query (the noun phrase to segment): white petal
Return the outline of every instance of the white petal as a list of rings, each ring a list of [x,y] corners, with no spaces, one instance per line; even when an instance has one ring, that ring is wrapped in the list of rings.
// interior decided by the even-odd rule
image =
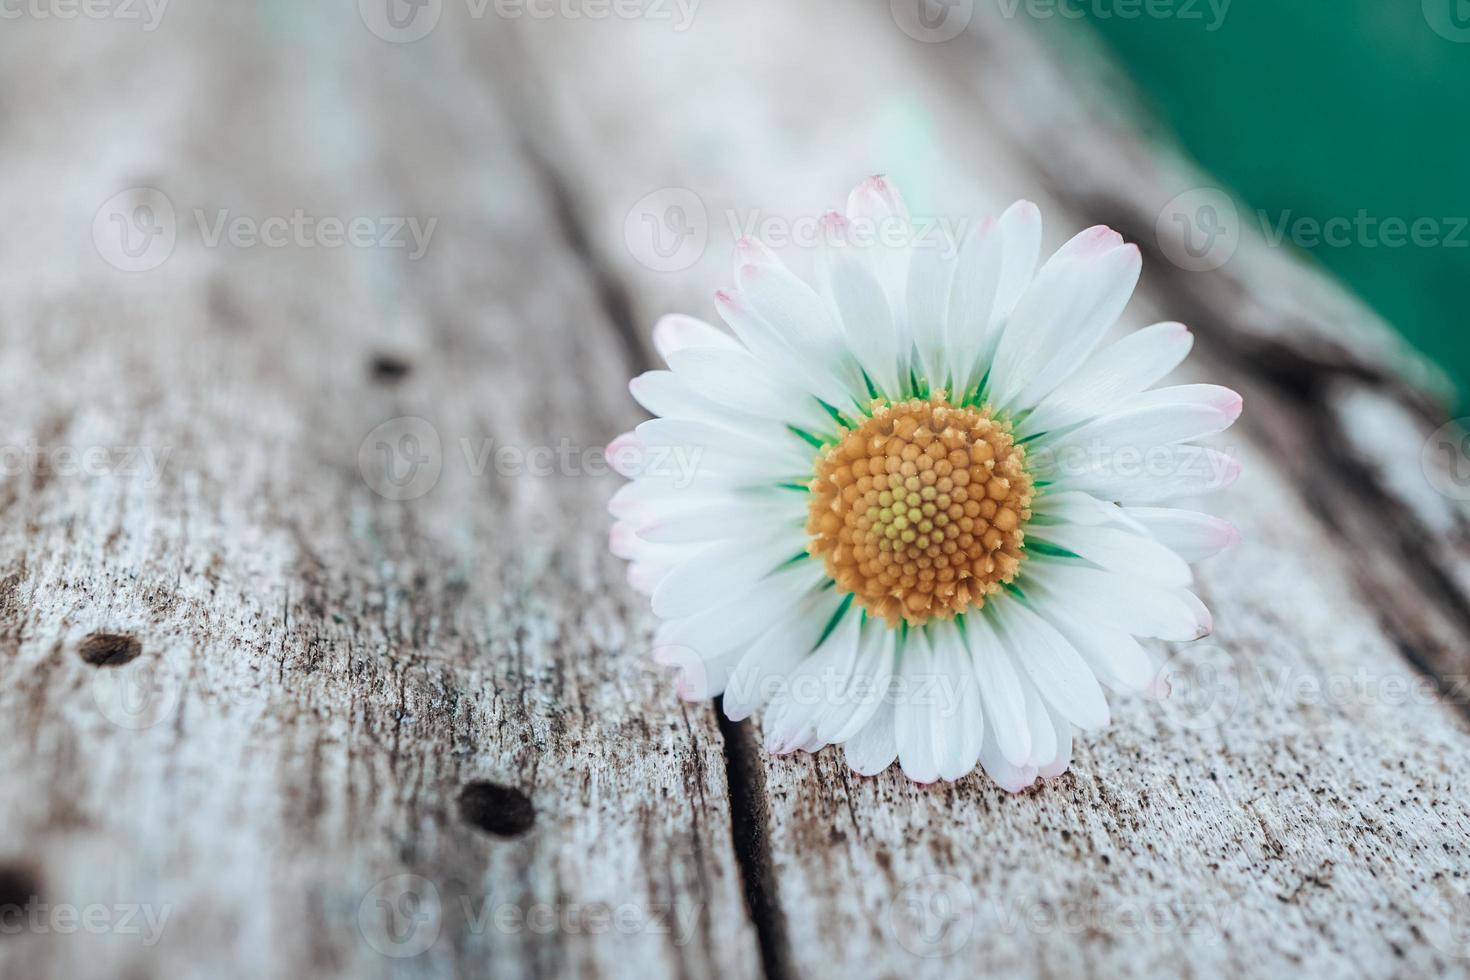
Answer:
[[[722,317],[746,346],[770,371],[791,379],[800,390],[808,391],[834,405],[843,405],[850,397],[850,387],[835,378],[830,352],[817,355],[801,351],[791,342],[797,338],[782,336],[776,325],[770,323],[743,292],[723,290],[715,294],[717,308]]]
[[[871,243],[868,251],[875,276],[887,295],[901,338],[907,338],[909,329],[906,313],[906,283],[909,261],[908,245],[912,235],[908,208],[897,190],[884,176],[873,176],[862,181],[849,195],[846,214],[853,235]]]
[[[1185,589],[1169,589],[1108,572],[1038,556],[1029,560],[1025,585],[1028,593],[1034,589],[1058,608],[1065,608],[1083,622],[1093,621],[1135,635],[1182,642],[1195,640],[1208,634],[1213,627],[1206,611],[1203,616],[1194,596]]]
[[[737,244],[737,283],[742,294],[755,312],[765,320],[779,336],[797,350],[829,350],[840,335],[832,310],[812,288],[755,240],[746,238]]]
[[[936,733],[936,744],[942,746],[938,752],[940,773],[943,778],[951,780],[959,779],[974,769],[977,764],[984,736],[984,711],[978,680],[975,674],[969,650],[953,621],[938,621],[928,628],[939,668],[944,678],[945,690],[952,693],[946,696],[954,700],[956,709],[950,717],[942,719],[946,731]]]
[[[639,475],[646,453],[641,440],[635,432],[627,432],[616,437],[604,448],[604,457],[609,465],[616,473],[629,479],[636,479]]]
[[[692,615],[720,604],[731,595],[749,588],[802,550],[802,539],[789,540],[782,536],[768,541],[740,540],[713,544],[676,566],[659,584],[653,595],[653,612],[661,618],[675,618]]]
[[[1151,538],[1117,528],[1066,524],[1056,525],[1034,524],[1027,531],[1027,539],[1048,543],[1066,549],[1103,568],[1166,586],[1186,586],[1192,582],[1192,574],[1187,563],[1175,553]]]
[[[754,475],[770,474],[773,483],[790,474],[810,474],[815,453],[811,446],[783,427],[771,422],[761,429],[746,425],[739,431],[710,423],[681,419],[658,418],[640,424],[635,431],[648,455],[641,473],[655,467],[667,470],[669,476],[684,476],[689,469],[708,468],[715,472],[736,472]]]
[[[1234,526],[1227,521],[1210,515],[1187,510],[1163,508],[1130,507],[1123,510],[1127,517],[1136,521],[1164,545],[1179,554],[1187,561],[1196,562],[1212,556],[1238,542],[1241,536]]]
[[[1141,256],[1136,246],[1114,244],[1122,240],[1107,229],[1091,229],[1075,238],[1045,265],[1015,307],[997,347],[991,378],[992,405],[1019,410],[1034,406],[1081,365],[1120,316],[1134,290],[1141,267]]]
[[[629,389],[634,398],[653,415],[666,418],[678,418],[724,425],[737,424],[750,417],[747,413],[715,403],[670,371],[648,371],[629,381]],[[673,357],[683,356],[680,352],[674,352]]]
[[[762,246],[750,239],[742,239],[738,246],[737,282],[741,293],[750,306],[795,353],[798,360],[783,366],[798,372],[817,386],[814,390],[831,403],[844,406],[853,395],[867,394],[860,388],[860,377],[846,347],[835,309],[824,298]],[[757,261],[746,261],[756,248],[761,258]]]
[[[840,312],[848,343],[859,364],[879,389],[888,397],[896,397],[901,390],[899,371],[899,336],[887,296],[861,255],[849,250],[833,258],[829,274],[830,287],[834,303]]]
[[[1229,389],[1212,385],[1192,385],[1157,390],[1138,395],[1117,405],[1114,410],[1051,443],[1055,452],[1064,453],[1073,447],[1089,449],[1095,446],[1113,454],[1130,451],[1142,454],[1155,447],[1196,440],[1225,430],[1239,417],[1242,406],[1241,398]]]
[[[884,175],[876,175],[864,179],[850,192],[847,204],[847,216],[850,221],[909,221],[909,212],[906,203],[897,188]]]
[[[818,726],[817,736],[830,743],[841,743],[847,741],[866,725],[887,695],[896,664],[896,632],[881,622],[870,621],[864,624],[859,656],[846,686],[841,690],[841,704],[825,714]]]
[[[1148,652],[1128,633],[1093,622],[1085,623],[1070,613],[1062,603],[1038,597],[1033,600],[1038,612],[1063,634],[1093,670],[1103,684],[1116,691],[1134,693],[1148,689],[1156,673]]]
[[[773,368],[789,361],[792,355],[792,349],[758,313],[753,309],[744,296],[735,290],[718,290],[714,295],[717,311],[747,350],[767,365]]]
[[[891,766],[898,754],[894,721],[894,708],[891,702],[884,698],[864,728],[844,743],[845,757],[850,767],[861,775],[870,776],[876,775]]]
[[[935,670],[940,682],[941,710],[933,713],[933,730],[932,735],[939,775],[948,780],[959,779],[974,769],[978,760],[983,734],[983,709],[977,681],[971,665],[969,653],[951,624],[947,624],[952,632],[946,631],[943,635],[931,631]]]
[[[1033,506],[1034,515],[1045,523],[1062,523],[1092,526],[1119,524],[1139,531],[1143,530],[1142,526],[1128,518],[1124,509],[1113,503],[1102,501],[1088,494],[1078,491],[1055,492],[1049,491],[1038,496]]]
[[[1033,767],[1013,763],[1001,754],[997,746],[996,732],[988,715],[985,720],[986,732],[980,755],[980,762],[985,771],[1002,789],[1012,793],[1018,793],[1032,785],[1037,778],[1037,770]]]
[[[1073,746],[1073,726],[1059,713],[1052,709],[1049,716],[1055,731],[1055,753],[1052,760],[1038,767],[1038,775],[1044,779],[1054,778],[1064,773],[1070,765]]]
[[[626,579],[629,585],[640,594],[651,597],[660,581],[666,576],[668,569],[651,563],[634,561],[630,563],[627,570]]]
[[[724,693],[723,706],[726,716],[738,722],[745,719],[777,692],[781,684],[800,663],[810,655],[840,601],[830,590],[807,595],[790,613],[778,618],[767,617],[765,623],[776,623],[752,642],[732,674]]]
[[[1003,261],[999,280],[997,284],[992,319],[993,324],[1008,320],[1018,301],[1033,280],[1041,246],[1042,226],[1039,209],[1031,202],[1022,200],[1011,205],[996,222],[1003,244]]]
[[[1025,701],[1020,679],[1012,662],[990,622],[988,606],[981,614],[966,616],[964,627],[964,636],[978,684],[988,728],[995,732],[997,753],[1016,765],[1024,765],[1031,752],[1030,736],[1025,717]]]
[[[1006,240],[999,224],[985,220],[973,227],[961,245],[948,303],[946,341],[957,389],[965,394],[978,382],[982,367],[981,355],[987,351],[987,340],[991,334],[997,294],[1006,260]],[[1017,266],[1025,264],[1018,259]]]
[[[956,272],[954,263],[941,241],[930,240],[918,243],[911,249],[906,286],[906,307],[909,327],[913,343],[918,352],[923,373],[935,388],[943,386],[949,373],[950,357],[958,353],[958,347],[950,346],[947,334],[948,300]],[[972,347],[977,355],[980,337],[976,336]]]
[[[677,668],[676,693],[682,700],[695,702],[708,700],[722,694],[741,655],[741,651],[733,651],[721,657],[708,660],[701,659],[687,651],[676,651],[662,662],[665,666]]]
[[[1031,740],[1032,750],[1027,762],[1028,767],[1039,768],[1055,759],[1057,749],[1055,728],[1052,723],[1048,707],[1039,694],[1034,683],[1024,679],[1022,685],[1026,703],[1026,718]]]
[[[609,548],[613,555],[624,560],[646,562],[667,567],[671,567],[698,553],[703,545],[696,543],[664,543],[650,542],[641,538],[632,523],[619,521],[614,523],[609,534]]]
[[[784,379],[769,372],[761,361],[746,352],[705,348],[674,352],[668,359],[674,375],[692,392],[696,392],[703,401],[716,403],[744,414],[752,414],[805,428],[818,434],[834,430],[833,418],[823,410],[812,392],[803,391]]]
[[[910,633],[900,657],[899,672],[901,684],[896,696],[895,711],[895,728],[900,763],[905,775],[917,782],[930,784],[939,778],[938,761],[936,757],[931,716],[935,713],[935,672],[932,653],[922,631]]]
[[[1117,408],[1121,411],[1142,407],[1210,408],[1220,413],[1230,415],[1233,419],[1239,416],[1243,403],[1242,397],[1235,391],[1220,385],[1206,384],[1186,384],[1153,389],[1139,393],[1123,401]]]
[[[860,636],[860,615],[849,608],[816,650],[793,670],[782,689],[775,694],[763,723],[765,748],[775,754],[784,754],[814,745],[825,744],[818,734],[819,723],[824,714],[840,705],[836,688],[837,679],[849,675],[858,657]]]
[[[750,643],[773,623],[790,619],[797,611],[814,606],[812,594],[825,578],[818,562],[800,562],[781,570],[745,589],[728,595],[721,603],[689,616],[671,619],[658,625],[654,639],[656,657],[665,648],[690,649],[706,660]]]
[[[732,496],[701,506],[686,506],[635,526],[638,537],[645,541],[669,544],[690,544],[749,537],[785,528],[800,538],[806,517],[806,508],[795,494],[779,491],[758,495]]]
[[[1124,398],[1141,392],[1161,379],[1181,363],[1193,346],[1193,335],[1181,323],[1159,323],[1137,331],[1093,354],[1076,373],[1057,387],[1018,428],[1023,436],[1069,426],[1106,413]]]
[[[653,340],[656,349],[665,360],[675,351],[691,348],[709,347],[722,349],[737,350],[741,347],[733,337],[716,327],[699,319],[685,315],[673,314],[661,318],[653,330]]]
[[[608,508],[610,514],[636,528],[640,528],[674,515],[685,513],[696,508],[716,506],[728,500],[730,491],[722,489],[718,493],[693,490],[689,487],[675,488],[663,482],[650,479],[637,479],[621,486],[609,501]],[[799,495],[794,491],[784,491],[794,506],[805,508],[805,494]]]
[[[1132,451],[1094,452],[1084,446],[1046,460],[1041,453],[1031,455],[1033,473],[1046,475],[1055,485],[1048,492],[1081,491],[1104,500],[1142,505],[1211,492],[1230,486],[1240,475],[1240,465],[1235,459],[1214,449],[1192,445],[1176,445],[1165,447],[1156,447],[1145,453]]]
[[[1105,726],[1110,718],[1107,702],[1092,672],[1076,651],[1056,629],[1018,601],[998,603],[995,619],[1006,648],[1035,684],[1043,699],[1081,729],[1091,730]]]

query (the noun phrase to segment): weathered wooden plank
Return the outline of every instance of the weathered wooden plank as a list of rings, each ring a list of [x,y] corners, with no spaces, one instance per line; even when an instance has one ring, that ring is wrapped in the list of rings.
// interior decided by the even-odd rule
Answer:
[[[1203,349],[1194,370],[1244,390],[1248,416],[1230,437],[1247,476],[1218,503],[1245,534],[1245,544],[1199,571],[1218,631],[1204,646],[1165,649],[1177,689],[1171,702],[1118,701],[1112,728],[1087,740],[1069,775],[1016,798],[980,779],[921,789],[892,771],[872,780],[851,775],[837,752],[778,759],[750,756],[757,831],[744,839],[750,879],[775,918],[763,921],[765,965],[772,974],[946,975],[963,969],[1002,974],[1275,974],[1287,969],[1355,974],[1464,970],[1464,842],[1470,811],[1456,776],[1470,759],[1461,702],[1438,687],[1464,668],[1463,595],[1447,574],[1429,591],[1417,562],[1457,560],[1432,534],[1463,527],[1463,510],[1415,482],[1432,401],[1387,365],[1411,363],[1366,314],[1323,279],[1248,240],[1226,273],[1188,275],[1163,267],[1157,238],[1132,322],[1179,316],[1196,324]],[[1054,243],[1094,219],[1113,220],[1141,239],[1181,185],[1159,178],[1158,155],[1117,118],[1093,128],[1068,76],[1033,41],[978,9],[969,35],[945,45],[918,43],[899,29],[884,4],[706,4],[684,34],[653,21],[525,23],[518,32],[529,117],[550,121],[542,152],[557,163],[609,276],[626,282],[638,323],[672,310],[707,312],[709,291],[726,283],[733,234],[761,214],[786,231],[840,203],[847,187],[868,171],[913,172],[914,124],[888,125],[918,107],[940,143],[920,209],[950,217],[1026,195],[1040,201]],[[670,232],[693,212],[707,223],[709,245],[660,254],[635,229],[649,214]],[[1405,658],[1434,669],[1427,680]]]
[[[0,207],[10,224],[0,243],[0,385],[7,409],[5,473],[0,482],[0,827],[0,907],[0,975],[17,977],[751,975],[758,960],[733,858],[721,738],[709,706],[682,704],[642,663],[648,619],[605,552],[602,506],[612,486],[593,451],[635,416],[624,395],[625,356],[580,256],[561,236],[554,206],[484,79],[467,70],[441,35],[407,47],[387,44],[365,30],[354,6],[179,4],[152,35],[109,21],[8,22],[0,46],[4,130]],[[158,268],[128,274],[104,261],[124,254],[91,238],[94,215],[111,196],[138,184],[162,189],[176,211],[177,244]],[[269,216],[364,219],[374,245],[329,247],[326,227],[286,231],[287,247],[208,242],[193,209],[261,222]],[[100,231],[128,231],[147,265],[140,224],[166,220],[159,200],[131,194]],[[421,259],[379,242],[396,217],[438,222]],[[88,472],[59,450],[110,451]],[[35,443],[34,464],[9,451]]]

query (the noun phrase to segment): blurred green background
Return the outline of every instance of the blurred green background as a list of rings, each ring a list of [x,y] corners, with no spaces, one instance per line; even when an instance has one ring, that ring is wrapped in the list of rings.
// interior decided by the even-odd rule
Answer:
[[[1346,282],[1450,376],[1461,396],[1470,389],[1470,184],[1470,0],[1233,0],[1167,0],[1155,10],[1174,10],[1170,16],[1119,17],[1129,0],[1062,0],[1070,8],[1085,15],[1147,99],[1193,155],[1241,198],[1243,218],[1275,229],[1282,218],[1343,219],[1434,219],[1437,244],[1389,246],[1380,232],[1351,232],[1348,244],[1320,244],[1304,250]]]

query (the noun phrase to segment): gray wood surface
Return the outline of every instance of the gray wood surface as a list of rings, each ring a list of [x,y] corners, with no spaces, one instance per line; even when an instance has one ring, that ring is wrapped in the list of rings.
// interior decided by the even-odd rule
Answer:
[[[211,2],[169,7],[154,32],[118,20],[17,20],[0,33],[0,387],[7,409],[0,505],[0,904],[26,907],[25,920],[0,915],[0,977],[1237,975],[1466,973],[1467,698],[1470,567],[1465,510],[1420,463],[1425,440],[1444,420],[1437,379],[1361,307],[1308,266],[1250,233],[1219,271],[1182,271],[1155,229],[1171,198],[1211,182],[1139,134],[1126,97],[1086,46],[1051,46],[980,4],[965,34],[939,44],[914,39],[887,3],[703,0],[686,28],[672,3],[630,18],[508,16],[445,0],[427,37],[401,44],[369,30],[373,6]],[[1050,244],[1101,220],[1142,244],[1148,260],[1128,325],[1181,318],[1200,338],[1190,375],[1241,389],[1248,411],[1228,440],[1246,474],[1217,504],[1246,540],[1199,570],[1217,633],[1202,645],[1163,647],[1175,696],[1115,701],[1113,726],[1080,742],[1071,773],[1013,798],[980,776],[932,787],[850,774],[837,751],[773,759],[761,752],[759,723],[725,723],[713,703],[683,703],[647,653],[653,619],[606,550],[604,503],[616,485],[595,450],[639,419],[625,381],[655,363],[647,328],[667,311],[708,315],[738,228],[801,228],[872,170],[893,167],[921,184],[916,204],[950,221],[1028,196],[1042,204]],[[319,224],[283,247],[209,239],[221,213],[253,222],[297,213],[365,222],[376,245],[324,247]],[[174,212],[177,242],[154,269],[112,245],[158,199],[135,189],[157,188]],[[695,201],[708,234],[704,247],[650,260],[643,218]]]

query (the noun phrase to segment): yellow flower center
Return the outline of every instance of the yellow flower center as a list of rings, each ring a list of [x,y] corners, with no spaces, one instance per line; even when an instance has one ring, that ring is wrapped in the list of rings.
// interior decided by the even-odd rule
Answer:
[[[1023,558],[1024,526],[1031,515],[1032,481],[1025,467],[1025,451],[1013,441],[1009,425],[994,418],[989,407],[953,407],[938,393],[930,400],[916,399],[894,404],[874,402],[874,414],[818,457],[807,526],[810,553],[823,557],[828,574],[865,609],[894,626],[902,619],[914,626],[981,607],[987,597],[1014,579]]]

